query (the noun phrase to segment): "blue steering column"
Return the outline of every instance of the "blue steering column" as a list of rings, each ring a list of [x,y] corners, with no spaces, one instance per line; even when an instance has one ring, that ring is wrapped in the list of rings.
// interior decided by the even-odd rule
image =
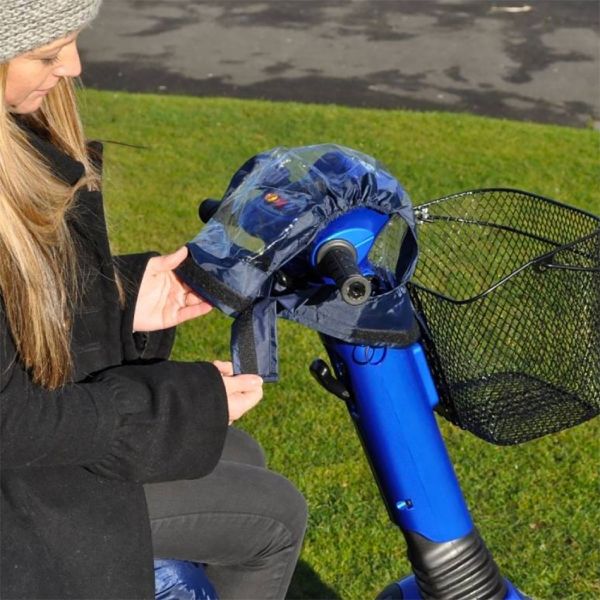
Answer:
[[[435,542],[444,542],[465,536],[473,530],[473,523],[459,487],[433,412],[438,400],[436,391],[420,344],[416,343],[406,348],[358,346],[323,337],[323,341],[337,376],[351,392],[347,407],[367,452],[373,471],[392,521],[406,531],[416,532]]]
[[[396,585],[398,595],[390,596],[388,588],[383,598],[440,598],[504,600],[511,597],[510,587],[501,576],[493,559],[473,524],[433,412],[438,398],[422,347],[417,342],[406,348],[374,347],[348,344],[326,336],[321,336],[339,383],[348,391],[346,403],[391,519],[403,532],[408,548],[408,556],[415,574],[407,583]],[[415,590],[420,590],[420,595],[413,595]]]

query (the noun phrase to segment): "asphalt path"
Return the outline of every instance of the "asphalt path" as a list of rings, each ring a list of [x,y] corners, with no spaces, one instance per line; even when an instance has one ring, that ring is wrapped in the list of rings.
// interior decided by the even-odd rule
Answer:
[[[538,0],[501,2],[488,0],[262,0],[105,0],[95,25],[81,36],[80,47],[85,64],[84,84],[103,89],[344,104],[352,106],[456,111],[580,127],[600,126],[600,3],[596,0]]]

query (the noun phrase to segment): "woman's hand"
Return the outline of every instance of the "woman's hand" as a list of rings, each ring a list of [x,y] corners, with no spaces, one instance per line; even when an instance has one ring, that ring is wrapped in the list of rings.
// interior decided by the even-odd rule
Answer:
[[[193,292],[189,287],[179,280],[172,271],[181,264],[188,254],[188,249],[184,246],[172,254],[154,257],[149,260],[140,286],[134,314],[133,327],[134,331],[153,331],[168,328],[208,313],[212,306]]]
[[[229,411],[229,424],[231,424],[256,405],[261,399],[263,395],[262,378],[257,375],[245,374],[233,375],[233,368],[231,362],[215,361],[213,363],[219,370],[223,379],[226,391]]]

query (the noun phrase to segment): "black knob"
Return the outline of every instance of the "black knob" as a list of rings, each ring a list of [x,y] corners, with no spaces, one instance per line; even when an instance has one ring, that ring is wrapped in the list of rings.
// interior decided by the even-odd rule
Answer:
[[[210,219],[216,212],[220,204],[220,200],[210,199],[204,199],[200,204],[198,210],[199,218],[203,223],[207,223]]]
[[[367,301],[372,291],[371,282],[360,272],[356,260],[356,251],[353,245],[342,239],[335,239],[327,242],[319,249],[316,260],[319,273],[334,280],[344,301],[352,305],[360,305]]]

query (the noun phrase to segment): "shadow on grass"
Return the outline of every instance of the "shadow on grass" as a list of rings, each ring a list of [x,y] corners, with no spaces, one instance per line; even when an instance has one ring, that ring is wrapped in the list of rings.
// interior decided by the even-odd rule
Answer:
[[[299,561],[297,565],[286,597],[290,600],[339,600],[341,598],[335,590],[322,581],[316,572],[312,569],[310,565],[303,561]]]

